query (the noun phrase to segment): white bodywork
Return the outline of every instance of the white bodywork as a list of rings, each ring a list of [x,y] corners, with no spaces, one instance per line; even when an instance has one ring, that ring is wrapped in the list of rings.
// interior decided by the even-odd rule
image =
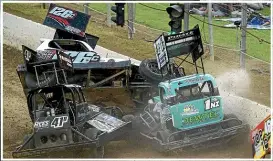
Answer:
[[[98,55],[100,55],[100,61],[98,62],[106,62],[115,60],[113,61],[115,62],[127,61],[130,59],[121,59],[108,57],[108,55],[107,55],[104,57],[100,54],[94,51],[92,47],[90,45],[83,41],[77,40],[56,39],[56,40],[61,41],[75,41],[82,44],[88,51],[82,51],[85,52],[90,52],[94,53],[93,52],[97,54]],[[41,43],[36,50],[37,51],[44,51],[50,49],[59,49],[57,48],[53,48],[49,46],[49,43],[53,40],[51,39],[47,39],[41,38],[40,41]],[[78,51],[73,51],[76,52],[80,52]],[[73,52],[72,50],[71,52]]]

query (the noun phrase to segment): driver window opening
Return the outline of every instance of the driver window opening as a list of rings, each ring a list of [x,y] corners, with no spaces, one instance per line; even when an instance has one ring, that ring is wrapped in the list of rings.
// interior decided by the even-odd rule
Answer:
[[[200,83],[196,84],[188,85],[190,86],[181,87],[175,90],[176,91],[177,101],[181,103],[183,102],[190,101],[198,99],[202,99],[203,98],[212,96],[213,91],[212,89],[212,85],[211,81],[207,81]]]
[[[77,41],[63,40],[55,40],[51,41],[48,45],[50,46],[48,47],[59,49],[71,51],[78,51],[87,52],[89,51],[82,43]]]

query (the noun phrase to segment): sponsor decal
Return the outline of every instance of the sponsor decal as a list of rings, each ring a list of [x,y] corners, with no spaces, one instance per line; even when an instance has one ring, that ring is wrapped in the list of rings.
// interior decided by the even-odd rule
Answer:
[[[184,125],[189,125],[199,123],[207,121],[205,120],[213,119],[217,118],[219,114],[215,111],[210,111],[212,112],[208,112],[193,116],[185,118],[183,118],[183,121],[182,121]]]
[[[209,99],[205,101],[204,102],[205,106],[205,110],[210,110],[214,108],[220,107],[220,100],[219,100],[216,98],[211,98],[213,99]]]
[[[68,55],[60,51],[59,51],[57,55],[57,57],[60,67],[64,69],[68,70],[72,72],[74,72],[73,67],[72,58]]]
[[[73,66],[71,65],[72,63],[70,59],[65,57],[61,55],[60,56],[61,60],[65,61],[66,63],[67,61],[67,65],[71,67]]]
[[[190,79],[183,81],[186,83],[195,83],[199,82],[204,81],[204,77],[198,77]],[[181,84],[183,83],[182,81]]]
[[[194,32],[192,31],[188,32],[186,32],[176,35],[171,35],[167,37],[167,41],[169,42],[170,41],[181,39],[185,38],[186,37],[193,36],[194,34]]]
[[[70,26],[65,26],[65,29],[70,32],[78,34],[83,35],[81,30],[78,29],[74,27]]]
[[[85,33],[81,31],[81,30],[70,25],[70,24],[67,20],[62,18],[63,17],[59,17],[54,15],[48,15],[47,17],[53,20],[59,24],[63,28],[69,32],[80,35],[80,36],[84,36]]]
[[[101,109],[97,106],[93,105],[89,105],[88,108],[93,111],[95,112],[99,112],[100,110]]]
[[[160,69],[161,69],[168,64],[169,60],[167,51],[165,42],[164,37],[162,34],[154,43],[154,45],[157,61],[159,70]]]
[[[36,121],[34,124],[34,128],[41,129],[50,127],[49,126],[49,121],[40,121],[42,122]]]
[[[92,113],[92,111],[95,112],[99,112],[100,110],[101,109],[97,106],[93,105],[88,105],[88,107],[84,107],[80,108],[77,114],[77,117],[79,122],[85,119],[85,117],[89,115],[91,111]]]
[[[265,155],[270,153],[271,149],[271,117],[269,116],[258,125],[255,129],[251,131],[251,137],[252,143],[253,155],[254,159],[259,159],[264,157]]]
[[[53,9],[49,11],[49,13],[55,15],[55,16],[59,16],[66,19],[72,19],[77,15],[76,12],[74,12],[71,10],[56,6],[56,7],[53,8]]]
[[[32,53],[30,51],[26,50],[24,52],[24,56],[26,61],[30,61],[31,56],[32,58]]]
[[[186,105],[184,108],[183,113],[180,115],[184,116],[187,115],[191,115],[199,113],[198,109],[197,109],[192,105]]]
[[[53,92],[45,94],[46,98],[52,98],[53,96]]]
[[[55,50],[47,50],[41,51],[43,50],[38,50],[37,53],[37,58],[39,59],[46,60],[54,58],[52,57],[58,52]]]
[[[55,5],[56,4],[51,4],[49,8],[49,9],[48,13],[44,22],[45,25],[63,30],[68,31],[68,32],[82,36],[82,37],[85,36],[85,30],[89,20],[90,16],[86,14],[67,8]]]
[[[65,51],[64,53],[71,57],[74,64],[75,63],[84,63],[99,62],[101,57],[95,52],[91,51],[92,52],[77,52],[69,51]],[[54,55],[52,59],[57,59],[57,55]]]
[[[72,62],[72,61],[68,55],[63,55],[59,53],[59,57],[61,61],[62,64],[64,62],[66,66],[67,64],[67,66],[72,68],[73,67]]]

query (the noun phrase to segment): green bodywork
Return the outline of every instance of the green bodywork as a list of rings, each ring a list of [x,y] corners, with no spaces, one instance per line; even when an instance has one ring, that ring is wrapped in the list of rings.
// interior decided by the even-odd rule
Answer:
[[[169,106],[169,110],[172,117],[173,125],[176,129],[190,129],[199,127],[219,122],[223,120],[223,116],[222,99],[219,95],[218,88],[216,83],[214,77],[208,74],[196,74],[194,75],[186,76],[166,81],[159,84],[159,96],[153,98],[154,102],[163,102],[171,98],[177,98],[179,94],[177,94],[176,89],[181,89],[185,91],[189,91],[187,97],[182,97],[187,99],[183,101],[179,100],[180,99],[175,99],[176,101],[172,103],[167,103]],[[208,85],[207,92],[203,92],[206,85]],[[195,92],[191,92],[195,90]]]

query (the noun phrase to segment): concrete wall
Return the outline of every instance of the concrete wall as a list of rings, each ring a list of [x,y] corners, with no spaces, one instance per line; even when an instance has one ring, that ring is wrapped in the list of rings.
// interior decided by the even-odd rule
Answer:
[[[54,34],[54,30],[50,28],[34,22],[6,13],[4,13],[3,18],[4,34],[3,32],[4,38],[4,43],[15,47],[21,50],[21,45],[25,45],[30,47],[34,50],[39,44],[39,38],[52,38]],[[227,93],[220,91],[223,97],[224,105],[224,109],[225,113],[233,113],[245,122],[249,124],[251,128],[255,127],[256,125],[270,114],[270,108],[250,100]],[[129,58],[116,52],[104,48],[98,45],[95,50],[100,54],[104,55],[108,54],[108,56],[127,59]],[[134,59],[130,59],[135,63],[139,64],[140,62]]]

